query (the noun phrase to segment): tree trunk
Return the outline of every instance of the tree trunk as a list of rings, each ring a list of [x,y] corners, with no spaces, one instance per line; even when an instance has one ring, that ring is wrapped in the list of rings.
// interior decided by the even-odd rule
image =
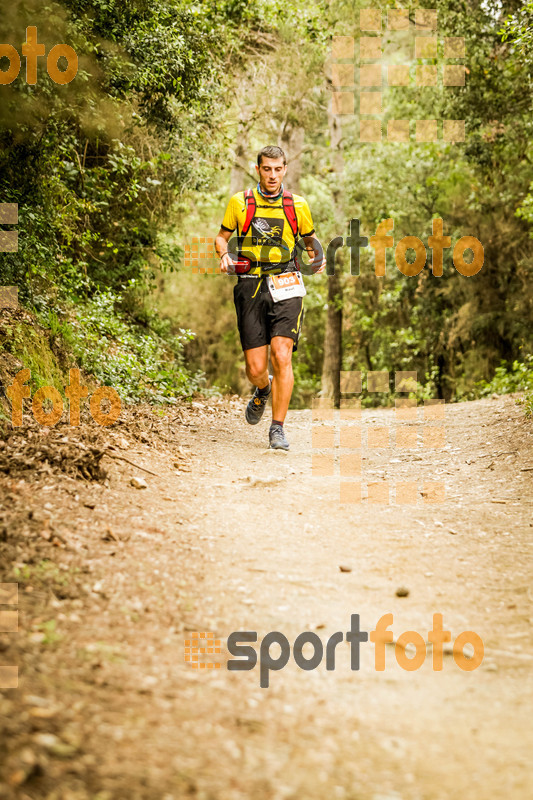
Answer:
[[[340,406],[340,375],[342,364],[342,322],[343,288],[337,266],[334,274],[327,277],[328,284],[327,299],[328,306],[327,311],[321,389],[321,397],[330,399],[336,409]],[[340,118],[330,112],[329,117],[330,141],[333,152],[333,163],[337,180],[333,193],[335,219],[342,219],[342,181],[344,169],[344,163],[341,138],[342,134]]]
[[[342,303],[342,291],[339,274],[335,271],[335,275],[328,276],[327,304],[328,302],[324,347],[324,357],[321,386],[321,396],[332,400],[335,408],[340,407],[340,373],[342,362],[342,306],[339,307],[339,302]]]
[[[285,127],[281,139],[281,146],[287,156],[288,169],[284,181],[285,188],[296,194],[300,194],[301,164],[301,156],[303,149],[305,132],[303,127]]]
[[[241,120],[239,126],[239,130],[235,147],[233,164],[232,164],[230,184],[230,197],[238,192],[248,188],[249,179],[246,161],[249,132],[246,121]]]
[[[236,133],[231,172],[230,187],[230,197],[254,184],[250,177],[249,152],[249,146],[250,132],[253,122],[253,115],[251,111],[247,94],[247,85],[241,86],[241,92],[237,101],[239,109],[237,133]]]

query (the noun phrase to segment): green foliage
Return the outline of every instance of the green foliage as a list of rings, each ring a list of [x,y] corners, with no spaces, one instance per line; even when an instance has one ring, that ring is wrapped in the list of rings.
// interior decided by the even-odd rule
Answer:
[[[395,245],[404,235],[418,236],[427,248],[428,260],[420,275],[410,278],[399,273],[389,249],[386,278],[375,277],[372,249],[361,251],[361,276],[349,276],[347,252],[341,253],[344,370],[417,370],[420,397],[468,398],[491,391],[516,391],[531,370],[533,295],[530,287],[533,210],[533,179],[531,94],[533,0],[475,4],[438,0],[439,37],[465,36],[467,86],[384,90],[383,129],[389,119],[465,119],[465,143],[361,143],[357,118],[342,118],[343,174],[339,174],[328,133],[330,36],[361,36],[358,21],[362,1],[207,0],[193,4],[182,0],[66,0],[42,3],[14,0],[0,22],[0,40],[19,46],[26,26],[38,22],[39,37],[48,49],[59,40],[73,44],[80,58],[78,76],[69,86],[55,86],[40,65],[37,84],[29,88],[22,73],[10,87],[3,86],[0,113],[0,201],[19,203],[19,252],[0,257],[0,284],[18,284],[21,299],[35,308],[52,336],[65,338],[81,365],[101,382],[114,385],[124,399],[171,399],[177,393],[190,394],[207,382],[243,390],[242,357],[235,329],[230,283],[200,282],[180,269],[184,243],[192,234],[216,232],[227,199],[229,168],[239,147],[245,163],[265,141],[291,145],[303,129],[301,193],[308,198],[322,244],[345,232],[349,218],[359,218],[363,235],[371,236],[382,219],[393,218]],[[320,388],[327,290],[325,277],[308,278],[305,323],[295,363],[294,405],[305,405]],[[434,217],[442,218],[453,245],[461,236],[473,235],[483,243],[485,262],[480,274],[468,279],[454,270],[451,248],[445,250],[443,277],[432,275],[429,242]],[[412,58],[412,35],[383,29],[382,39],[389,63],[422,63]],[[158,311],[150,299],[158,287]]]
[[[510,365],[503,362],[496,368],[494,376],[490,382],[481,381],[478,385],[478,392],[480,396],[488,396],[493,393],[500,394],[505,394],[517,392],[525,392],[524,398],[516,402],[523,406],[526,417],[533,417],[533,355],[526,355],[523,361],[516,360]]]
[[[67,379],[68,373],[52,348],[54,334],[48,335],[46,331],[41,331],[29,321],[25,319],[12,322],[6,326],[6,333],[0,337],[0,350],[9,353],[31,371],[31,377],[29,384],[33,391],[43,386],[54,386],[62,395]],[[4,374],[4,380],[11,376]],[[60,329],[56,327],[56,335]]]
[[[19,204],[19,252],[0,257],[0,285],[18,285],[20,300],[34,308],[52,333],[66,339],[80,365],[103,383],[112,384],[127,400],[169,400],[177,393],[189,394],[204,385],[201,374],[191,375],[184,364],[184,346],[194,335],[146,310],[148,296],[161,270],[173,270],[182,250],[169,243],[167,232],[175,223],[178,196],[186,189],[190,192],[206,191],[217,174],[215,162],[225,146],[221,125],[234,75],[229,74],[225,63],[231,52],[234,70],[245,60],[240,46],[253,30],[267,30],[275,22],[279,5],[261,1],[189,3],[181,0],[153,3],[131,0],[65,0],[46,3],[14,1],[0,20],[0,40],[18,47],[27,26],[37,24],[38,38],[47,51],[60,40],[73,46],[79,58],[78,75],[68,86],[54,84],[39,59],[37,84],[27,86],[24,66],[14,83],[1,87],[0,124],[0,201]]]
[[[55,619],[51,619],[40,623],[36,626],[37,630],[41,631],[43,637],[40,644],[47,645],[54,645],[61,641],[63,637],[56,631],[57,623]]]
[[[247,82],[240,99],[228,113],[233,147],[245,145],[245,162],[253,159],[255,149],[267,141],[284,143],[299,126],[305,129],[302,163],[301,193],[309,200],[317,232],[324,245],[336,235],[345,235],[349,218],[360,218],[362,234],[371,237],[381,219],[394,219],[394,244],[407,235],[419,237],[427,248],[427,263],[418,277],[406,277],[397,270],[393,250],[388,250],[386,278],[374,276],[374,251],[362,249],[360,277],[350,276],[348,252],[340,250],[337,257],[343,271],[343,370],[408,370],[418,372],[418,399],[440,396],[448,400],[478,396],[483,381],[489,382],[502,360],[511,364],[533,349],[531,326],[533,295],[530,288],[531,252],[528,188],[532,180],[529,51],[510,35],[507,41],[500,30],[508,13],[521,24],[521,36],[530,36],[519,3],[487,3],[473,7],[444,0],[437,4],[439,19],[439,73],[443,66],[442,37],[465,36],[468,73],[466,87],[425,88],[384,90],[383,131],[389,118],[414,120],[423,118],[466,119],[466,142],[450,144],[440,139],[434,143],[360,143],[358,117],[341,117],[344,171],[341,175],[327,134],[329,97],[323,78],[332,35],[360,37],[359,9],[369,4],[338,1],[329,4],[313,3],[302,17],[318,19],[322,35],[315,40],[303,26],[279,32],[285,47],[274,50]],[[236,325],[228,316],[226,292],[208,298],[200,288],[198,310],[178,303],[180,320],[207,316],[201,335],[190,350],[195,363],[200,364],[212,381],[223,367],[224,381],[239,386],[241,356],[233,341],[221,341],[223,326]],[[328,283],[324,276],[305,280],[308,290],[303,331],[294,364],[295,378],[293,406],[308,405],[310,397],[320,390]],[[228,194],[227,180],[214,195],[195,194],[195,219],[189,230],[213,232],[218,226]],[[452,264],[453,245],[465,235],[478,237],[484,248],[484,265],[479,275],[463,277]],[[418,60],[413,59],[413,30],[408,33],[382,31],[386,62],[412,64],[412,81]],[[444,276],[432,275],[429,242],[434,217],[442,218],[452,246],[444,251]],[[169,278],[168,286],[178,286],[190,305],[195,277]],[[290,17],[297,4],[291,2],[283,12]],[[377,394],[363,402],[383,402]],[[343,207],[342,219],[333,209]],[[384,14],[392,3],[382,3]]]
[[[526,417],[531,418],[533,415],[533,391],[529,391],[526,395],[523,402],[524,410]]]
[[[508,15],[502,28],[499,32],[503,42],[509,41],[513,45],[513,50],[530,69],[533,64],[533,0],[528,0]]]
[[[123,3],[68,2],[69,16],[58,2],[49,7],[60,23],[52,32],[75,44],[83,69],[69,86],[58,87],[41,70],[36,86],[29,91],[22,73],[10,87],[1,87],[8,100],[0,115],[0,194],[5,201],[19,202],[20,253],[5,257],[1,281],[19,284],[23,297],[31,301],[36,291],[65,287],[88,294],[99,286],[118,289],[131,278],[149,283],[154,265],[171,267],[173,254],[159,252],[159,235],[168,220],[174,194],[185,186],[205,188],[209,172],[196,164],[216,146],[207,130],[210,113],[216,115],[223,88],[219,51],[215,47],[216,27],[203,15],[194,14],[184,2],[124,8]],[[14,8],[9,28],[22,30],[38,16],[36,2]],[[37,29],[41,38],[48,42],[53,33],[43,26]]]
[[[522,391],[533,391],[533,356],[529,355],[522,361],[515,361],[510,365],[503,362],[496,368],[494,376],[490,382],[481,381],[479,385],[480,389],[479,396],[487,396],[493,393],[500,394],[504,394]]]
[[[64,332],[77,362],[84,371],[93,375],[101,385],[113,386],[125,402],[134,402],[145,400],[162,403],[172,403],[176,395],[191,395],[202,386],[202,374],[191,375],[184,365],[184,345],[195,336],[191,331],[181,330],[171,333],[170,323],[157,317],[148,318],[149,326],[136,326],[117,310],[122,298],[108,289],[97,293],[88,301],[69,307],[69,320]]]

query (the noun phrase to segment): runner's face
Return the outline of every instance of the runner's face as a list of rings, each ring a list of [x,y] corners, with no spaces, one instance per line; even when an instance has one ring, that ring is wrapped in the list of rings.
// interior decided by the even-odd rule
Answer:
[[[280,189],[283,178],[287,170],[287,166],[283,164],[283,158],[274,159],[272,158],[267,158],[263,156],[261,162],[261,166],[255,168],[259,176],[259,180],[261,188],[265,193],[274,194]]]

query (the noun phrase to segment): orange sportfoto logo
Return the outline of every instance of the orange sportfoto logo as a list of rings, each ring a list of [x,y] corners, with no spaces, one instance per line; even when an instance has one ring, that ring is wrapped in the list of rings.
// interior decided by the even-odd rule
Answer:
[[[49,76],[56,84],[65,85],[69,83],[76,77],[78,70],[78,56],[72,47],[66,44],[57,44],[49,51],[46,62],[46,68]],[[46,53],[45,45],[38,42],[37,26],[28,26],[26,30],[26,40],[22,45],[21,51],[26,60],[26,82],[34,86],[37,82],[37,75],[38,57],[44,57]],[[13,82],[19,75],[21,68],[21,58],[17,50],[11,44],[0,44],[0,59],[5,58],[9,61],[9,68],[0,68],[0,85],[7,85]],[[60,58],[64,58],[67,63],[66,69],[60,69],[58,63]]]
[[[185,662],[194,668],[201,669],[221,669],[221,662],[204,662],[199,660],[199,655],[212,654],[218,654],[222,653],[220,640],[214,638],[214,633],[210,632],[192,632],[190,639],[185,640]]]

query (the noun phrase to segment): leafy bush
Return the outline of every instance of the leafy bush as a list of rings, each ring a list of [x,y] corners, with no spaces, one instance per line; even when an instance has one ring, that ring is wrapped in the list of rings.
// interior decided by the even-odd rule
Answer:
[[[493,379],[489,382],[479,382],[479,397],[487,396],[493,393],[500,394],[506,394],[514,392],[533,390],[533,355],[526,355],[523,362],[515,360],[511,366],[503,362],[496,369]]]
[[[125,402],[147,401],[161,403],[172,403],[177,395],[188,396],[201,389],[204,383],[204,377],[200,372],[193,375],[187,370],[184,361],[184,347],[195,335],[189,330],[179,329],[177,333],[171,331],[170,322],[146,312],[143,324],[135,324],[129,316],[119,312],[123,297],[111,290],[102,290],[94,294],[91,299],[66,305],[60,317],[54,309],[43,308],[39,316],[41,323],[52,330],[52,334],[60,333],[75,357],[78,364],[85,372],[92,374],[100,384],[113,386]]]
[[[504,394],[521,391],[525,391],[525,397],[517,402],[524,407],[525,414],[528,418],[533,416],[533,355],[529,354],[525,358],[522,362],[514,360],[510,368],[504,361],[497,369],[493,378],[490,382],[481,382],[477,384],[480,396],[487,396],[493,393]]]

